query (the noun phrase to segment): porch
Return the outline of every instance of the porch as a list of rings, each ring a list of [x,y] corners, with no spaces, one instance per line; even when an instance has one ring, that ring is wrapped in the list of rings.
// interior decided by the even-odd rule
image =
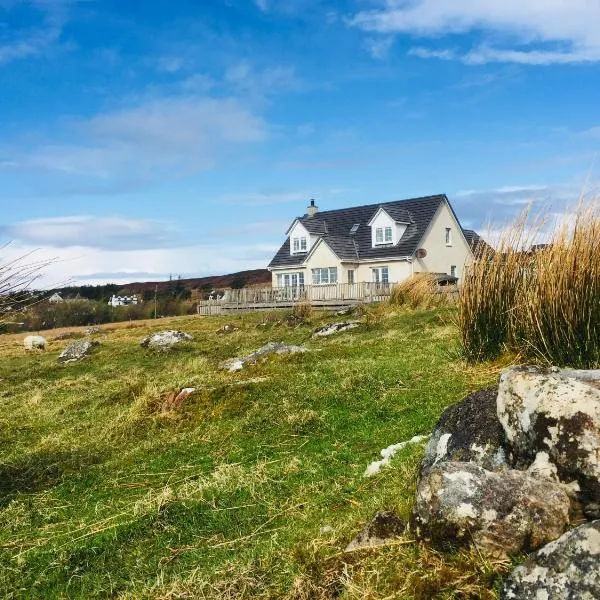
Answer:
[[[200,302],[198,306],[198,314],[205,316],[240,311],[283,309],[289,309],[299,303],[309,302],[315,309],[336,309],[356,304],[386,301],[390,296],[392,284],[386,283],[381,283],[361,282],[363,283],[346,284],[338,283],[334,284],[271,288],[246,288],[238,290],[227,290],[222,298]]]

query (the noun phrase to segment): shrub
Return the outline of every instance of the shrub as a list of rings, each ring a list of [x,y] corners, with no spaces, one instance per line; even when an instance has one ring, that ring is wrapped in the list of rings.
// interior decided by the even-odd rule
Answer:
[[[505,349],[516,351],[525,357],[559,365],[587,368],[600,364],[600,212],[596,203],[580,204],[572,220],[549,232],[547,245],[535,248],[530,245],[539,235],[543,221],[538,219],[531,223],[527,213],[501,234],[496,251],[484,249],[480,257],[469,268],[463,283],[459,300],[459,322],[464,353],[468,360],[475,361],[495,358]]]
[[[292,315],[299,319],[308,319],[311,317],[313,310],[312,306],[310,302],[304,301],[306,302],[301,302],[294,305],[292,309]]]

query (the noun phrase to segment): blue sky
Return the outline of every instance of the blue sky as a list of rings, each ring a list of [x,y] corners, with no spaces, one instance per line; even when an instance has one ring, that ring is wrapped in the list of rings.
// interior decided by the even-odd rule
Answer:
[[[600,143],[600,0],[301,0],[29,0],[0,0],[0,241],[13,242],[1,252],[11,257],[38,248],[38,258],[58,257],[44,279],[46,285],[69,280],[82,283],[159,279],[173,275],[199,276],[265,266],[283,238],[286,227],[313,197],[322,210],[446,192],[465,225],[478,228],[507,219],[531,200],[561,213],[566,202],[575,202],[585,183],[593,193],[598,169],[594,158]]]

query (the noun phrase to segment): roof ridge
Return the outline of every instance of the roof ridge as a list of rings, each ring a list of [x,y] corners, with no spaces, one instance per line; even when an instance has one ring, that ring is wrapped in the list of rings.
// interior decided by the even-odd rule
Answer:
[[[372,208],[384,208],[389,205],[396,204],[420,201],[436,199],[442,199],[447,198],[446,194],[434,194],[432,195],[396,200],[388,202],[361,205],[323,211],[320,211],[312,217],[305,215],[301,217],[296,217],[300,220],[304,220],[308,218],[318,220],[318,216],[341,211],[345,211]]]

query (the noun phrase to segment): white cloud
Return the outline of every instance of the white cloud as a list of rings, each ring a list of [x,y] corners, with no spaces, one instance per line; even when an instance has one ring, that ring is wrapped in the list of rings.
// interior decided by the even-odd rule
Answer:
[[[395,41],[393,36],[387,36],[385,37],[376,38],[370,37],[365,40],[365,46],[370,55],[375,59],[382,60],[387,57]]]
[[[456,54],[457,58],[469,64],[480,64],[488,62],[513,62],[525,64],[541,64],[587,62],[600,60],[600,29],[596,26],[600,19],[600,0],[488,0],[480,2],[469,0],[381,0],[382,8],[360,12],[351,19],[350,23],[367,31],[385,34],[406,34],[413,37],[430,38],[439,38],[446,35],[476,33],[490,39],[504,38],[504,47],[490,44],[488,40],[463,54]],[[422,57],[449,58],[444,49],[435,48],[428,56],[421,50]]]
[[[102,217],[77,215],[73,216],[35,219],[21,222],[0,228],[0,236],[13,239],[23,244],[56,248],[81,247],[113,250],[154,248],[177,245],[182,245],[173,228],[163,222],[144,219],[131,219],[120,217]]]
[[[50,247],[37,248],[31,245],[14,243],[1,251],[1,260],[9,260],[33,251],[32,260],[43,262],[47,260],[52,262],[43,270],[42,277],[38,283],[40,287],[50,288],[71,283],[97,284],[110,282],[121,283],[144,280],[164,280],[171,274],[180,274],[184,277],[197,277],[235,272],[248,269],[264,268],[268,263],[278,248],[274,245],[265,244],[227,245],[196,245],[183,248],[123,250],[106,250],[85,248],[74,246],[58,250]]]
[[[173,178],[188,173],[211,168],[222,154],[238,146],[264,141],[268,134],[268,127],[262,118],[233,98],[212,98],[204,96],[186,95],[151,99],[137,105],[93,117],[88,120],[72,124],[65,134],[78,142],[40,144],[36,147],[14,151],[15,142],[4,153],[13,152],[7,161],[13,168],[44,170],[83,178],[87,186],[118,181],[152,181],[159,177]]]

